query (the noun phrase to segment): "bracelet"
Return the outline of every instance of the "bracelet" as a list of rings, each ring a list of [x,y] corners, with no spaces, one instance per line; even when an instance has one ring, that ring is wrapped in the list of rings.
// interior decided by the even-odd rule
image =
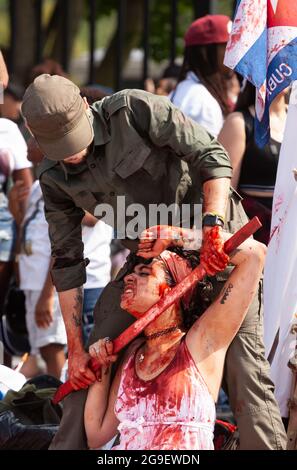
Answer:
[[[218,218],[224,223],[225,223],[225,217],[218,213],[214,212],[204,212],[202,216],[202,221],[206,216],[211,215],[209,216],[214,216]]]
[[[224,218],[221,216],[214,213],[205,213],[203,216],[202,223],[202,227],[207,226],[219,226],[223,228],[224,226]]]

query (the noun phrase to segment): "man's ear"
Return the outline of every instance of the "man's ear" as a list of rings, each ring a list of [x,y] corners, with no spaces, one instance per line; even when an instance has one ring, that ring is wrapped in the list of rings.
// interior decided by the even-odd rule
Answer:
[[[89,107],[89,104],[86,97],[83,97],[83,100],[85,104],[86,109],[90,108]]]

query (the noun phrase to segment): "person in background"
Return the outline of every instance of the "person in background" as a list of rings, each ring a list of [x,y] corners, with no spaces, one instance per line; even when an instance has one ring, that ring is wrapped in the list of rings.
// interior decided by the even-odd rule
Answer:
[[[185,35],[184,61],[176,89],[169,96],[170,100],[187,115],[204,127],[213,136],[217,137],[223,125],[224,119],[234,107],[234,97],[229,96],[228,91],[234,72],[224,66],[223,62],[225,50],[232,24],[231,20],[228,16],[220,15],[208,15],[194,21],[188,29]]]
[[[173,63],[168,66],[163,72],[161,77],[156,82],[152,79],[148,77],[145,81],[145,90],[152,93],[163,96],[167,96],[175,89],[179,75],[181,70],[181,66],[177,64]]]
[[[89,259],[89,263],[86,268],[87,280],[84,286],[83,297],[83,310],[82,317],[84,344],[86,345],[88,341],[90,333],[94,325],[94,311],[95,305],[105,287],[111,279],[111,244],[113,233],[113,229],[87,212],[82,221],[82,238],[84,245],[84,256]]]
[[[25,295],[27,329],[31,348],[30,353],[30,369],[27,363],[26,368],[27,372],[31,377],[35,366],[37,373],[36,357],[39,351],[46,365],[46,373],[60,379],[62,368],[66,359],[64,350],[67,343],[66,331],[60,309],[58,297],[51,279],[50,272],[52,264],[50,242],[48,235],[48,226],[44,214],[44,201],[39,183],[37,179],[32,185],[27,205],[21,220],[20,209],[23,187],[15,185],[10,192],[10,210],[20,225],[20,238],[18,259],[20,286]],[[35,167],[39,162],[40,155],[37,151],[31,152],[32,144],[29,142],[29,158]]]
[[[1,117],[8,119],[18,124],[21,118],[21,107],[22,99],[24,92],[23,87],[14,82],[10,81],[8,86],[4,92],[4,100],[3,105],[2,103],[0,107],[1,113]]]
[[[24,121],[21,114],[21,108],[22,100],[24,92],[24,88],[16,82],[10,81],[8,86],[4,92],[4,98],[3,102],[0,106],[1,117],[9,119],[19,126],[18,127],[22,134],[26,142],[29,140],[30,134],[28,130],[25,125]]]
[[[243,198],[243,205],[247,214],[251,218],[256,215],[261,220],[263,227],[255,234],[255,238],[267,245],[269,240],[273,194],[276,178],[279,155],[285,127],[287,112],[286,96],[287,90],[279,94],[272,103],[270,107],[270,142],[263,148],[259,148],[256,144],[254,138],[255,94],[255,88],[250,82],[246,81],[239,96],[235,111],[228,116],[220,133],[218,139],[227,150],[233,166],[233,174],[230,185],[239,190]]]
[[[57,75],[67,78],[69,76],[68,75],[60,63],[52,59],[46,58],[40,63],[34,66],[28,75],[27,81],[27,85],[28,85],[37,77],[42,74]]]
[[[0,52],[0,86],[1,86],[5,89],[7,86],[9,81],[9,77],[6,65],[1,51]]]
[[[59,378],[65,361],[64,348],[67,342],[64,325],[56,292],[52,283],[50,275],[51,266],[50,255],[50,243],[48,235],[48,225],[45,219],[43,199],[38,179],[33,185],[25,216],[22,221],[21,252],[19,256],[20,286],[26,295],[27,323],[31,347],[30,364],[25,364],[23,372],[27,372],[31,376],[38,372],[36,361],[36,356],[39,351],[46,364],[48,373]],[[82,320],[83,326],[84,342],[87,342],[90,331],[93,326],[93,308],[105,285],[109,282],[111,269],[110,252],[110,246],[112,235],[112,229],[87,212],[82,222],[82,232],[84,247],[84,253],[89,262],[87,269],[87,282],[84,287],[83,316]],[[28,144],[29,158],[36,168],[43,158],[43,154],[32,137]],[[20,187],[11,189],[10,196],[10,208],[15,217],[19,218]]]
[[[26,202],[32,183],[31,163],[27,160],[27,146],[16,124],[9,120],[4,118],[0,118],[0,133],[1,137],[0,142],[0,287],[0,316],[2,313],[5,299],[9,286],[12,273],[15,243],[17,235],[17,226],[24,214]],[[17,216],[15,220],[9,210],[7,195],[11,184],[20,189],[20,202]]]

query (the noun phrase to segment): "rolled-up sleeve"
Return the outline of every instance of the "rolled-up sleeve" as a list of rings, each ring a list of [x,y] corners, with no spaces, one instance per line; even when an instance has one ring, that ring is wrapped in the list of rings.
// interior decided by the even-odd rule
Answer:
[[[226,178],[231,178],[232,174],[232,166],[228,155],[223,146],[201,126],[191,119],[187,117],[177,108],[171,103],[167,97],[161,97],[133,90],[128,96],[128,101],[130,110],[131,118],[142,134],[146,134],[153,144],[160,147],[169,147],[178,156],[199,171],[201,182],[203,183],[211,179],[228,177]]]
[[[49,227],[49,234],[51,245],[51,253],[54,260],[53,267],[51,271],[52,279],[57,291],[63,291],[78,287],[82,285],[86,282],[86,260],[84,260],[84,246],[82,240],[82,235],[81,222],[84,215],[84,211],[75,205],[69,195],[60,189],[59,187],[49,175],[46,171],[40,178],[40,183],[44,198],[45,208],[45,214]]]

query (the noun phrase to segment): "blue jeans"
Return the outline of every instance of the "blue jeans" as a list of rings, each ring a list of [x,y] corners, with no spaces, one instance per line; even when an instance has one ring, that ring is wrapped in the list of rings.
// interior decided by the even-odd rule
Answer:
[[[83,310],[83,336],[84,346],[87,343],[89,336],[94,324],[93,312],[97,301],[101,294],[104,287],[98,288],[84,289]]]

